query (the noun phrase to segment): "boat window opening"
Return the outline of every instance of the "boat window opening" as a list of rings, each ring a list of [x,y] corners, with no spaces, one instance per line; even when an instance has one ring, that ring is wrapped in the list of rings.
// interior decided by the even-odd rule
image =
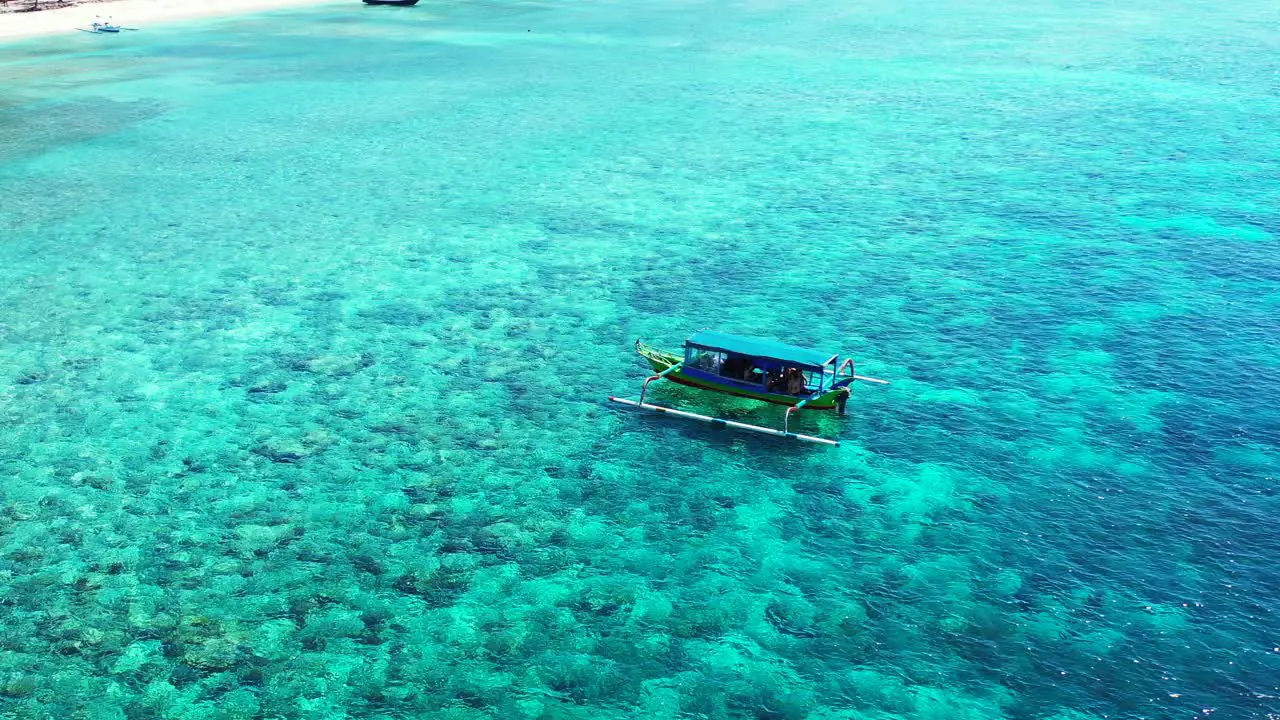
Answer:
[[[766,369],[765,376],[765,384],[768,392],[784,392],[786,384],[786,375],[784,366],[774,364]]]
[[[686,362],[688,366],[714,374],[720,374],[722,365],[724,361],[724,353],[717,351],[708,350],[699,348],[690,348]]]
[[[720,376],[743,382],[752,383],[761,382],[760,375],[753,372],[757,368],[752,358],[739,355],[727,355],[721,366]]]

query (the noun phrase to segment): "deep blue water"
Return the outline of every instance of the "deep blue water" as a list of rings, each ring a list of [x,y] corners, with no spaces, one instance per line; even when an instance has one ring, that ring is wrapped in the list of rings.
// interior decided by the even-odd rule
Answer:
[[[0,716],[68,718],[909,718],[1280,718],[1280,496],[1280,142],[1280,8],[1269,2],[858,2],[425,2],[411,10],[342,5],[99,36],[83,35],[0,45]],[[843,441],[830,450],[631,413],[604,402],[609,393],[636,396],[647,369],[631,349],[635,338],[672,348],[703,327],[846,351],[891,386],[858,386],[847,417],[803,416],[800,429]],[[649,397],[683,408],[775,427],[782,411],[659,385]]]

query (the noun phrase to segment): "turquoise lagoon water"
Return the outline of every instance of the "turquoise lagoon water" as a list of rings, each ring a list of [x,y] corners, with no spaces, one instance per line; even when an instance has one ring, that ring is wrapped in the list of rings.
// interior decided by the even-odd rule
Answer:
[[[1054,718],[1274,718],[1280,710],[1279,352],[1275,340],[1280,309],[1280,10],[1267,2],[860,2],[572,2],[429,2],[407,13],[343,5],[105,36],[73,35],[0,47],[0,490],[0,716],[20,718]],[[636,395],[646,369],[630,349],[635,338],[674,347],[697,328],[717,328],[846,351],[892,386],[859,386],[848,417],[804,417],[801,428],[843,440],[829,450],[634,414],[604,402],[609,393]],[[677,406],[773,426],[781,412],[662,386],[652,396]]]

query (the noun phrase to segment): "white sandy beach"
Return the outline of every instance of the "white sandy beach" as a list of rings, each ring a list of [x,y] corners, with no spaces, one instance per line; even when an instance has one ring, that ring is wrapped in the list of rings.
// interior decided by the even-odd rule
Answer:
[[[77,32],[76,28],[88,27],[95,17],[111,17],[121,25],[146,29],[158,24],[195,18],[256,12],[288,7],[316,4],[316,0],[117,0],[109,2],[96,2],[34,12],[8,13],[0,14],[0,43],[27,38]],[[12,0],[15,5],[21,0]]]

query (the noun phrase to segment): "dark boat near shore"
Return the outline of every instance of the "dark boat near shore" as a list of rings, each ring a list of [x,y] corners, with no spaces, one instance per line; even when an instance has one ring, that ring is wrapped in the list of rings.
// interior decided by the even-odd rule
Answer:
[[[416,5],[419,0],[363,0],[364,3],[370,5],[382,5],[407,7]]]

